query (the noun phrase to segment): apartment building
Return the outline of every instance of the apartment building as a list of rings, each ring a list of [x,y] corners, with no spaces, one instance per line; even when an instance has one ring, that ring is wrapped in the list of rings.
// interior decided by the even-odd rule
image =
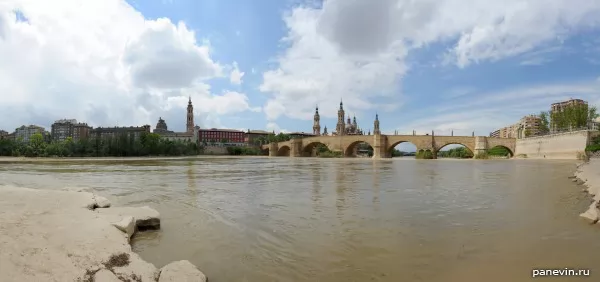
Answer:
[[[489,136],[490,137],[500,137],[500,129],[499,129],[497,130],[496,130],[490,133]]]
[[[124,135],[129,135],[127,136],[132,137],[137,140],[144,133],[150,133],[150,125],[140,126],[136,127],[132,126],[126,127],[100,127],[94,128],[90,130],[90,137],[103,139],[114,138]]]
[[[561,111],[568,107],[578,105],[587,105],[587,102],[581,99],[570,99],[565,101],[554,103],[551,104],[551,112],[557,111]]]
[[[540,117],[535,115],[529,115],[522,118],[521,119],[517,125],[519,127],[523,130],[523,134],[528,135],[523,137],[540,135],[539,134],[541,131],[541,125],[542,121]]]
[[[566,128],[557,128],[557,122],[551,117],[555,116],[553,114],[557,112],[561,112],[567,108],[576,106],[581,105],[587,106],[588,105],[587,101],[585,101],[581,99],[572,99],[571,97],[571,99],[564,101],[551,104],[550,115],[551,130],[554,131],[552,132],[557,131],[566,130]]]
[[[14,136],[15,140],[23,142],[29,142],[32,135],[37,134],[42,134],[45,138],[49,135],[47,131],[43,127],[35,125],[27,125],[29,126],[22,125],[22,126],[15,129]]]
[[[73,141],[78,141],[82,139],[86,139],[90,137],[91,126],[88,126],[87,123],[80,123],[75,119],[62,119],[54,122],[51,127],[51,134],[52,140],[57,141],[64,141],[71,137]]]

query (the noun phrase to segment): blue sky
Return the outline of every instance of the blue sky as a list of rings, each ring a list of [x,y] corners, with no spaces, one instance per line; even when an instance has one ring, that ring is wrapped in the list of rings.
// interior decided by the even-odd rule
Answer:
[[[49,125],[58,118],[76,118],[95,126],[155,124],[159,117],[165,118],[171,130],[183,130],[185,125],[185,107],[188,97],[192,97],[199,126],[284,131],[311,131],[314,107],[319,104],[322,127],[334,128],[339,100],[343,99],[348,114],[355,115],[364,131],[372,129],[374,116],[378,112],[384,133],[430,132],[435,129],[436,134],[481,135],[515,122],[523,116],[548,109],[551,103],[570,98],[582,98],[595,105],[600,105],[600,1],[534,0],[508,0],[499,4],[481,0],[404,1],[400,0],[365,1],[237,0],[128,0],[84,1],[58,0],[51,3],[29,0],[9,0],[0,6],[0,53],[8,55],[0,63],[0,72],[9,79],[0,83],[0,111],[5,113],[0,128],[10,130],[23,124]]]

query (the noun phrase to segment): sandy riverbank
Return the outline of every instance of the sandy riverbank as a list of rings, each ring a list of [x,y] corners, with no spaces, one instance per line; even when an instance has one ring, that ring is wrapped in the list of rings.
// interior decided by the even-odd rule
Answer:
[[[589,207],[588,210],[581,214],[580,216],[588,221],[593,224],[597,224],[600,219],[600,159],[596,158],[592,158],[590,161],[579,166],[574,176],[574,182],[577,182],[586,186],[584,190],[593,196],[592,202]]]
[[[206,277],[188,261],[173,262],[160,269],[142,259],[132,251],[129,241],[137,230],[160,227],[160,216],[158,212],[148,207],[110,207],[110,201],[93,193],[81,191],[57,191],[30,189],[11,186],[0,186],[0,281],[6,282],[37,281],[83,281],[107,282],[116,281],[154,282],[177,281],[206,281]]]

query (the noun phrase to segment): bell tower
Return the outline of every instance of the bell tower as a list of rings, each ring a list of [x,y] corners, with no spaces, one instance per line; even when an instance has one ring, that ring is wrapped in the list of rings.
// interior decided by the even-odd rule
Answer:
[[[313,130],[313,134],[317,136],[321,135],[320,119],[319,110],[318,112],[318,107],[317,105],[314,116]]]
[[[373,134],[375,135],[379,135],[381,134],[380,129],[380,123],[378,118],[378,114],[376,114],[376,117],[374,123],[374,129]]]
[[[340,107],[338,111],[338,121],[336,127],[336,134],[339,136],[345,135],[345,125],[344,121],[345,113],[343,107],[343,103],[344,102],[340,101]]]
[[[191,99],[191,95],[189,98],[187,109],[187,113],[186,132],[189,133],[193,133],[194,131],[194,120],[193,107]]]

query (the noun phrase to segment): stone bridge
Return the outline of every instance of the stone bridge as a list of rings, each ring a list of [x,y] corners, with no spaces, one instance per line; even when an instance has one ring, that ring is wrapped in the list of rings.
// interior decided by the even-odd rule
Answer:
[[[476,155],[498,146],[505,147],[514,155],[516,144],[516,139],[512,138],[501,138],[481,136],[445,136],[423,135],[345,135],[343,136],[320,136],[294,139],[284,142],[276,142],[268,144],[262,146],[262,150],[269,150],[269,156],[275,156],[304,157],[316,156],[317,145],[322,144],[332,151],[342,152],[345,157],[351,157],[356,156],[358,145],[363,142],[369,144],[373,149],[373,158],[390,158],[393,149],[399,144],[406,142],[413,143],[416,147],[417,151],[424,151],[428,150],[432,152],[435,159],[437,152],[447,145],[454,144],[463,145]]]

